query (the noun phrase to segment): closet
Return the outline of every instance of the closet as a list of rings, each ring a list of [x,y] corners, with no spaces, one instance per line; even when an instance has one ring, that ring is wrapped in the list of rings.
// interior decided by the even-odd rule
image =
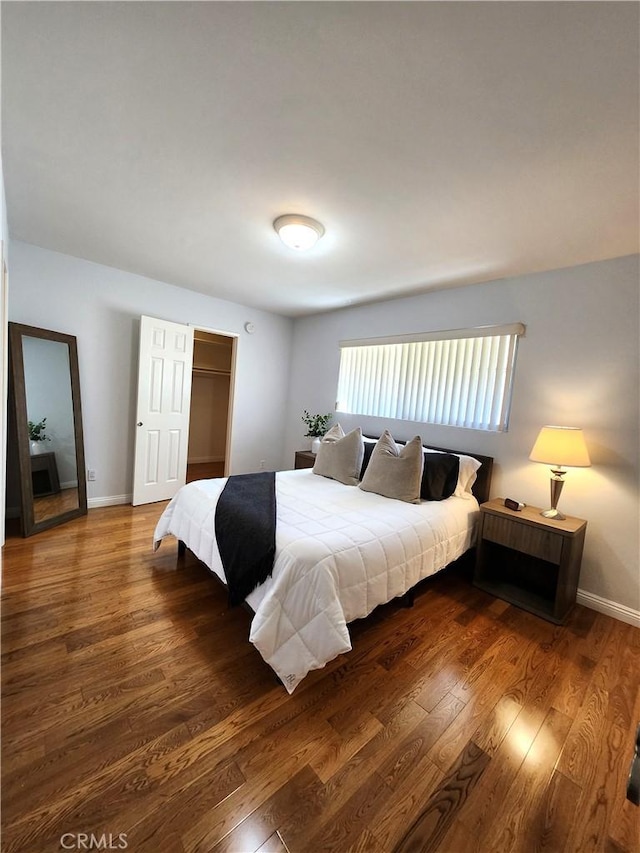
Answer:
[[[187,480],[224,476],[226,472],[226,459],[230,412],[231,379],[235,338],[219,334],[196,330],[194,334],[194,345],[189,434],[187,466]]]

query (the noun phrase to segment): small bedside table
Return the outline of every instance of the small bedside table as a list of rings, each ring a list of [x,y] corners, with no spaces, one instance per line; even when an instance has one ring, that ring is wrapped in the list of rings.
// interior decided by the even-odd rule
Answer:
[[[587,522],[583,519],[568,517],[562,521],[547,519],[540,515],[540,508],[527,506],[521,511],[513,511],[506,508],[502,499],[498,498],[481,505],[480,526],[473,585],[556,624],[562,624],[575,602]]]
[[[30,456],[33,492],[33,497],[40,497],[58,494],[61,490],[55,456],[54,452],[35,454]]]
[[[295,451],[295,458],[294,469],[300,469],[313,468],[317,455],[308,450]]]

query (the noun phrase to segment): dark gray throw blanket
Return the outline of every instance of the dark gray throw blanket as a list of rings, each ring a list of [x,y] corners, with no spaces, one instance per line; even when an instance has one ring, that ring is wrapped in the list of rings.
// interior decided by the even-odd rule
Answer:
[[[275,471],[230,476],[218,499],[215,515],[215,532],[219,551],[227,582],[230,606],[238,605],[271,574],[275,555],[276,504],[275,483]]]

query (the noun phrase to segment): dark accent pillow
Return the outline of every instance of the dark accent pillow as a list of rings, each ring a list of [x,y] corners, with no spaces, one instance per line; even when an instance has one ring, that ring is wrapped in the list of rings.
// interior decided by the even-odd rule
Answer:
[[[364,476],[365,472],[367,468],[377,440],[375,441],[371,441],[363,440],[364,449],[364,453],[362,465],[360,472],[360,481]]]
[[[457,455],[442,453],[431,453],[425,452],[423,470],[420,493],[420,497],[424,500],[430,500],[439,501],[447,498],[454,494],[458,482],[460,461]]]

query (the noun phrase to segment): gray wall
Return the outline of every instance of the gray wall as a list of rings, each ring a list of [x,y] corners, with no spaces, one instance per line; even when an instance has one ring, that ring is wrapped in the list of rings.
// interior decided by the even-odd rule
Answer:
[[[292,329],[292,320],[145,278],[12,240],[12,260],[8,319],[77,336],[87,466],[96,470],[96,481],[87,484],[90,506],[126,499],[132,490],[139,328],[139,317],[143,314],[238,334],[237,377],[230,467],[234,474],[257,470],[262,459],[267,469],[281,467],[283,456],[282,416],[286,405]],[[248,335],[242,327],[249,319],[257,326],[254,335]]]
[[[527,460],[540,426],[548,423],[583,427],[593,465],[589,469],[570,469],[559,506],[567,513],[589,520],[580,585],[583,592],[640,612],[639,531],[639,276],[637,255],[593,264],[456,289],[299,319],[295,322],[286,452],[290,461],[296,448],[307,446],[301,416],[303,408],[313,412],[331,411],[335,404],[340,340],[521,321],[528,327],[520,343],[509,432],[501,434],[423,424],[348,416],[339,417],[345,428],[358,425],[377,435],[385,426],[402,439],[418,433],[429,443],[490,454],[496,459],[492,496],[512,496],[532,505],[549,506],[549,468]]]

